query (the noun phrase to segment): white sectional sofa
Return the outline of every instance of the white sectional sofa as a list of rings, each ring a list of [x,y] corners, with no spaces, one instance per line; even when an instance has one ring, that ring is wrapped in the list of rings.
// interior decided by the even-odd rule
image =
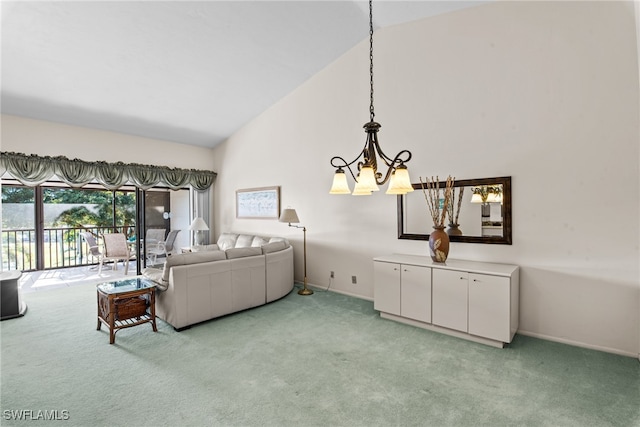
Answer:
[[[146,269],[143,275],[159,284],[156,296],[156,315],[179,330],[204,321],[268,303],[283,297],[291,291],[294,285],[293,270],[293,249],[286,239],[277,237],[268,237],[231,233],[222,233],[219,238],[217,244],[200,247],[195,252],[173,255],[168,257],[163,270],[153,269]]]

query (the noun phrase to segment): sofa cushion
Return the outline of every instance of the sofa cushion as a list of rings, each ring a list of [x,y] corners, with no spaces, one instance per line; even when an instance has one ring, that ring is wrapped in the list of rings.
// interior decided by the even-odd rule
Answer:
[[[242,248],[232,248],[225,251],[227,259],[232,259],[251,256],[262,255],[262,251],[261,248],[253,247],[246,247]]]
[[[240,248],[251,247],[254,237],[253,235],[248,235],[240,234],[238,236],[234,247],[236,248]]]
[[[280,251],[285,249],[288,247],[284,241],[275,241],[273,242],[272,242],[262,246],[262,253],[265,254]]]
[[[269,239],[269,243],[278,242],[283,242],[288,243],[288,242],[285,238],[279,237],[272,237]]]
[[[226,254],[222,251],[205,251],[201,252],[194,252],[182,254],[178,254],[168,257],[164,265],[162,280],[169,282],[169,276],[170,268],[177,265],[185,265],[209,262],[226,259]]]
[[[203,245],[195,246],[191,247],[191,251],[194,252],[215,251],[221,250],[217,244],[210,244],[208,245]]]
[[[265,239],[259,236],[254,236],[251,246],[254,247],[260,247],[268,243],[268,240]]]
[[[227,233],[222,233],[219,237],[217,243],[219,247],[220,250],[226,250],[230,248],[234,248],[237,240],[238,236],[237,234]]]

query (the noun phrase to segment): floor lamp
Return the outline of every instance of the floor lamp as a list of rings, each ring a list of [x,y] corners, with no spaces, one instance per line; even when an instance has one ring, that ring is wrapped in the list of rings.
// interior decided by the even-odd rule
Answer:
[[[313,291],[307,288],[307,273],[306,250],[306,227],[297,225],[292,225],[300,222],[295,209],[288,208],[284,209],[279,219],[280,222],[288,223],[289,227],[302,228],[303,232],[303,252],[304,274],[303,289],[299,290],[298,293],[300,295],[312,295]]]

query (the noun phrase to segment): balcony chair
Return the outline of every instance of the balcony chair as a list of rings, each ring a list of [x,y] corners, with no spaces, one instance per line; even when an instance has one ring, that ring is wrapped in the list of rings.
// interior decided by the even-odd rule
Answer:
[[[128,243],[125,234],[121,233],[111,233],[103,235],[104,247],[105,250],[100,262],[99,273],[100,275],[104,261],[114,261],[114,270],[117,270],[117,262],[121,260],[124,262],[125,268],[125,275],[128,274],[129,261],[136,256],[130,252]]]
[[[89,247],[89,254],[95,258],[100,262],[102,258],[102,254],[99,249],[96,239],[92,233],[88,232],[81,232],[80,234],[85,241]]]
[[[172,251],[174,247],[175,241],[178,234],[181,230],[171,230],[167,237],[165,241],[160,241],[156,244],[152,246],[147,245],[147,255],[151,265],[155,265],[157,261],[157,256],[168,256]]]
[[[152,258],[151,250],[157,248],[158,244],[165,241],[166,229],[147,229],[144,240],[146,248],[145,255],[148,261],[146,262],[150,262]]]

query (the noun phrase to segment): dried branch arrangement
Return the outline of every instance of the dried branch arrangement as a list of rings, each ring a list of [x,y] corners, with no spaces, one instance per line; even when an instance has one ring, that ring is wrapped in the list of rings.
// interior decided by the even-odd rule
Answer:
[[[447,211],[450,223],[457,225],[460,223],[458,222],[464,191],[464,187],[452,187],[452,195],[451,202],[448,207]],[[456,189],[460,190],[456,199],[456,197]]]
[[[436,175],[436,179],[426,177],[424,182],[421,176],[420,179],[421,185],[425,199],[426,200],[429,212],[433,221],[434,227],[444,227],[444,224],[447,212],[452,196],[452,187],[455,179],[449,176],[443,189],[443,197],[444,197],[442,209],[440,207],[440,186],[439,179]]]

